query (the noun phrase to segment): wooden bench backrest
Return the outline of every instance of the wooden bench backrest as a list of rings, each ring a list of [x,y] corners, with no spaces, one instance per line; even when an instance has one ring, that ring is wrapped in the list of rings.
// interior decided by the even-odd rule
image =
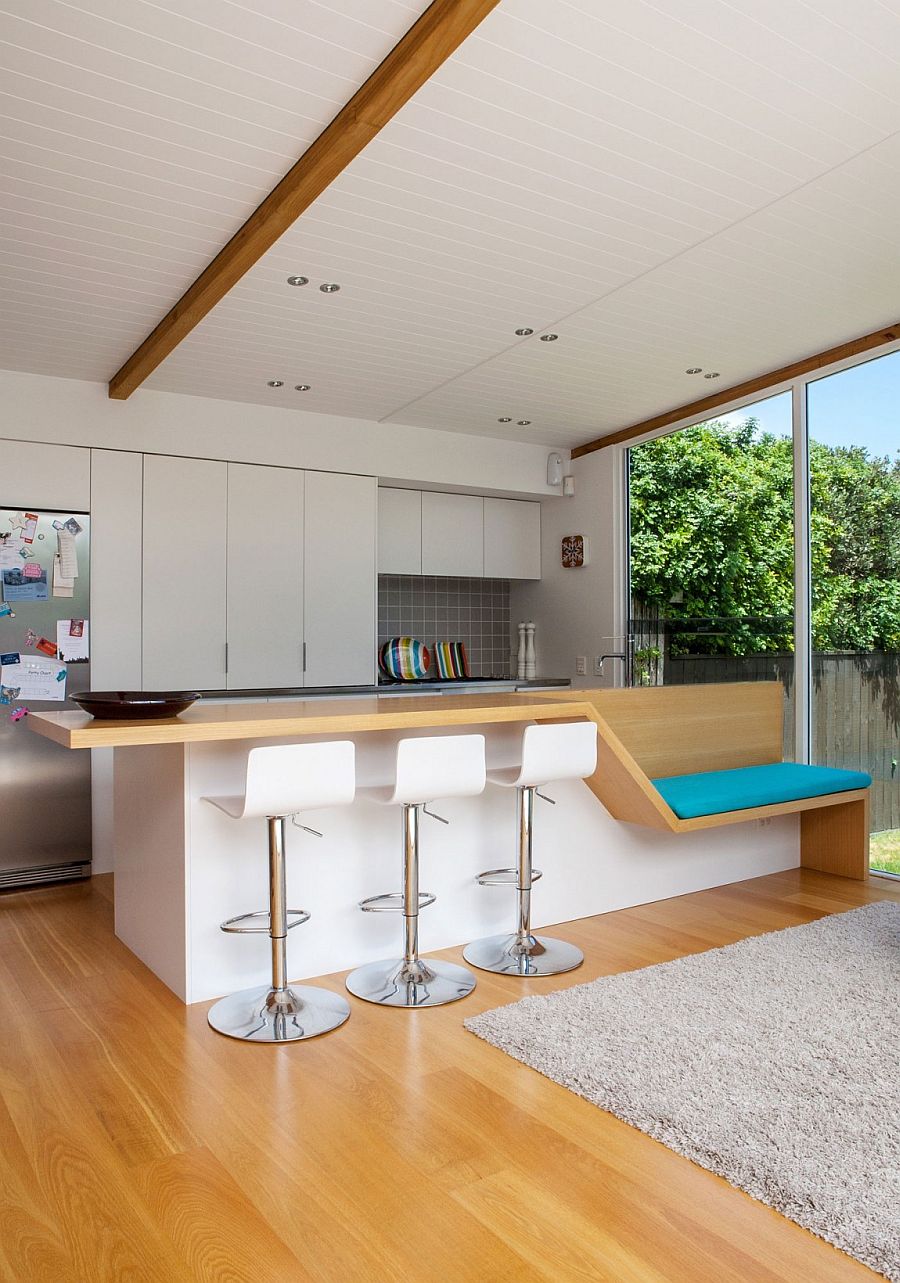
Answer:
[[[589,698],[648,778],[743,767],[783,760],[783,685],[776,681],[590,691]]]

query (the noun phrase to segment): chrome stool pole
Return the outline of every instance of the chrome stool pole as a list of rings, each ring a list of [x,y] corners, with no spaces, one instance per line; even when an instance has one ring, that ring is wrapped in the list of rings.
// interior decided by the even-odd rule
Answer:
[[[424,960],[419,957],[418,922],[419,909],[433,903],[435,897],[419,892],[419,838],[420,810],[436,820],[447,821],[427,810],[424,804],[403,803],[401,807],[403,846],[403,893],[377,896],[359,904],[364,911],[401,910],[404,918],[404,953],[402,958],[365,964],[351,972],[345,983],[350,993],[364,1000],[386,1006],[409,1008],[443,1005],[467,996],[475,987],[475,977],[466,969],[456,964],[438,960]]]
[[[341,996],[317,987],[287,984],[287,948],[288,912],[304,915],[299,919],[304,922],[308,916],[301,911],[289,911],[286,906],[285,816],[268,817],[269,877],[269,933],[271,942],[271,985],[235,992],[218,1001],[208,1012],[209,1025],[218,1032],[234,1038],[267,1043],[296,1041],[310,1038],[337,1028],[346,1021],[350,1013],[349,1006]],[[223,929],[254,932],[260,928],[242,928],[223,923]]]
[[[463,952],[464,959],[472,965],[495,973],[525,976],[536,976],[556,974],[573,969],[583,962],[583,954],[580,949],[564,941],[533,934],[531,928],[531,895],[533,882],[541,876],[533,867],[533,819],[535,786],[517,787],[518,864],[514,874],[517,893],[517,925],[514,933],[483,938],[467,945]],[[478,876],[478,881],[486,885],[503,883],[512,870],[497,870]]]

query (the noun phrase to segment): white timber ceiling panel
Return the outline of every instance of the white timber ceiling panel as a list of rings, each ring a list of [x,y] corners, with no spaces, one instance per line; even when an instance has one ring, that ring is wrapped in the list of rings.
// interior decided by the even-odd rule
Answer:
[[[900,5],[897,0],[640,0],[504,0],[398,115],[147,381],[154,388],[383,421],[572,446],[896,320],[900,281],[893,228],[900,189]],[[426,5],[362,0],[153,3],[148,0],[29,0],[28,19],[8,13],[13,41],[1,76],[19,102],[22,77],[38,79],[23,122],[5,125],[13,195],[0,251],[8,365],[80,377],[109,377]],[[720,375],[717,383],[684,374],[694,364]],[[311,279],[299,289],[285,283],[295,273]]]
[[[0,0],[0,365],[44,373],[105,381],[161,318],[427,7],[427,0],[252,0],[246,4],[200,0]]]

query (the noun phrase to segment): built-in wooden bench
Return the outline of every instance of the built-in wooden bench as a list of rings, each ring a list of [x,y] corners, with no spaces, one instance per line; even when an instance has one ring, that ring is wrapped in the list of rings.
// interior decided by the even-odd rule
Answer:
[[[801,814],[801,866],[859,879],[868,877],[869,851],[868,776],[843,771],[824,774],[819,769],[785,766],[772,771],[749,771],[744,775],[681,781],[672,786],[672,777],[736,771],[783,762],[784,693],[780,681],[566,692],[568,698],[590,705],[599,730],[597,771],[586,782],[612,816],[620,820],[670,832],[688,832],[793,813]],[[704,788],[709,796],[740,798],[745,804],[707,814],[679,815],[662,794],[695,793],[678,810],[702,808]],[[775,786],[776,793],[836,787],[841,789],[814,796],[795,796],[765,804],[755,803]]]

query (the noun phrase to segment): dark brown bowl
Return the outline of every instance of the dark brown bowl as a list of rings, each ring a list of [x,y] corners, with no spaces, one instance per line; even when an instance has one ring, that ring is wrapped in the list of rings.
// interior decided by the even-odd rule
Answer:
[[[71,699],[92,716],[99,719],[164,719],[173,717],[190,707],[201,696],[196,692],[89,691],[72,694]]]

